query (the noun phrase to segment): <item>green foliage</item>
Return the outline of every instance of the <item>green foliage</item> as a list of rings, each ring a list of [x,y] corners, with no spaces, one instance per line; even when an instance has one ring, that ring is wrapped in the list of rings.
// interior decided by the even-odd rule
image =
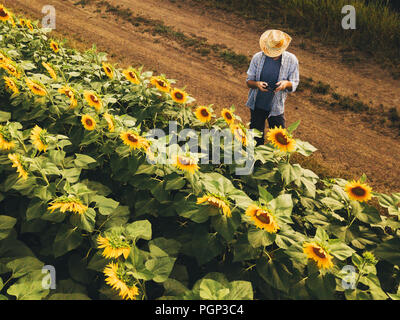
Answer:
[[[217,134],[228,128],[222,117],[203,125],[194,116],[191,96],[183,107],[172,100],[170,95],[157,90],[150,82],[153,73],[135,70],[140,83],[132,85],[117,68],[112,79],[107,77],[102,67],[107,57],[94,49],[84,53],[62,47],[57,54],[50,48],[47,34],[35,27],[33,31],[5,22],[0,27],[0,48],[3,55],[13,60],[21,76],[13,78],[19,90],[18,95],[0,88],[1,105],[0,176],[0,299],[116,299],[124,294],[108,287],[104,279],[120,281],[130,289],[137,288],[138,292],[127,298],[149,299],[398,299],[399,271],[399,195],[373,194],[387,213],[384,217],[372,206],[352,200],[344,190],[347,181],[340,179],[321,179],[314,173],[290,162],[291,153],[281,151],[270,145],[256,147],[253,160],[257,164],[253,175],[239,176],[234,173],[239,164],[199,164],[199,169],[192,173],[184,171],[169,163],[149,163],[146,158],[154,150],[154,157],[177,150],[183,143],[174,143],[169,151],[161,149],[162,142],[173,140],[172,136],[156,139],[145,136],[155,127],[167,133],[170,120],[176,120],[178,132],[189,127],[198,131],[211,125]],[[321,269],[303,252],[303,244],[317,242],[332,259],[333,268]],[[53,265],[57,271],[57,290],[43,289],[43,265]],[[147,141],[150,147],[129,148],[120,136],[130,130]],[[345,276],[341,270],[349,264],[355,268],[357,282],[353,289],[346,289],[341,285]],[[25,83],[25,77],[38,80],[47,92],[45,96],[34,95]],[[84,91],[95,91],[103,104],[100,110],[90,107],[84,97]],[[33,133],[36,125],[46,130],[41,138],[48,148],[39,152]],[[306,142],[296,140],[296,151],[308,157],[316,149]],[[58,89],[67,85],[72,88],[78,105],[72,109],[70,99]],[[85,130],[81,121],[83,115],[91,115],[96,122],[94,130]],[[41,65],[44,60],[50,63],[58,75],[58,80],[51,79]],[[113,115],[114,130],[109,130],[105,113]],[[280,227],[274,233],[265,228],[272,220]],[[3,138],[14,143],[10,150],[5,148]],[[298,126],[298,122],[288,127],[292,136]],[[9,75],[1,64],[1,76]],[[202,197],[214,197],[210,200],[198,203]],[[232,147],[220,143],[221,150]],[[249,135],[249,146],[254,144],[253,138]],[[257,227],[256,223],[264,222],[264,228]],[[171,85],[175,82],[162,77]],[[187,154],[184,146],[181,154]],[[202,154],[188,154],[198,157]]]

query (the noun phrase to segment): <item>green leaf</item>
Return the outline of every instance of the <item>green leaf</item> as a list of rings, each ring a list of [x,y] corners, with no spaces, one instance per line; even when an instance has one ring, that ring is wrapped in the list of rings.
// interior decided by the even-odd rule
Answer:
[[[260,198],[264,200],[267,203],[271,201],[272,199],[273,201],[273,196],[264,188],[259,185],[258,184],[258,189]]]
[[[335,294],[336,284],[335,278],[332,274],[328,273],[324,275],[320,274],[314,274],[309,276],[306,280],[306,285],[308,289],[312,295],[313,299],[326,300],[335,300],[334,292]]]
[[[90,164],[96,163],[97,161],[91,157],[87,155],[83,154],[76,154],[76,158],[74,161],[74,163],[77,167],[82,168],[88,168]]]
[[[253,290],[251,282],[245,281],[234,281],[230,283],[230,290],[229,294],[226,298],[226,300],[253,300]]]
[[[97,202],[96,203],[96,206],[99,210],[100,214],[105,215],[110,215],[118,206],[119,204],[120,203],[110,198],[106,198],[106,197],[99,195],[97,195],[93,197],[93,201]]]
[[[287,268],[286,265],[278,261],[272,260],[267,261],[266,257],[261,259],[259,261],[258,259],[256,268],[258,273],[262,278],[266,282],[272,287],[287,293],[291,285],[291,279],[292,275]]]
[[[299,120],[289,126],[287,129],[288,133],[291,134],[297,129],[301,122],[301,120]]]
[[[346,245],[345,243],[338,239],[332,239],[334,240],[329,240],[329,245],[330,253],[337,258],[342,261],[353,255],[356,252],[352,248]]]
[[[296,152],[306,157],[308,157],[318,150],[318,149],[314,147],[314,146],[307,142],[296,139]]]
[[[0,111],[0,122],[6,122],[10,120],[11,118],[11,113],[9,112]]]
[[[151,240],[149,243],[150,255],[153,257],[174,256],[177,256],[181,247],[181,244],[177,241],[173,239],[159,238],[158,238]]]
[[[253,248],[257,248],[258,247],[263,246],[265,247],[270,245],[274,242],[276,238],[276,234],[273,234],[261,229],[251,227],[248,232],[248,240],[250,244]]]
[[[34,271],[38,271],[41,272],[41,270],[44,265],[44,263],[34,257],[28,256],[29,257],[18,258],[9,262],[6,266],[10,269],[12,270],[12,274],[13,278],[18,278],[23,276],[29,273]]]
[[[67,225],[63,224],[60,228],[58,232],[54,241],[53,248],[54,255],[56,258],[61,256],[70,251],[78,247],[83,239],[79,231],[75,228],[69,228]]]
[[[233,213],[231,218],[230,216],[230,218],[220,214],[212,217],[211,222],[211,224],[215,230],[216,231],[224,238],[228,241],[229,241],[233,240],[234,234],[241,222],[241,218],[239,214]]]
[[[80,293],[55,293],[48,298],[48,300],[91,300],[87,295]]]
[[[288,185],[292,182],[298,180],[301,176],[302,172],[302,168],[298,164],[292,165],[289,163],[280,163],[278,166],[279,171],[281,174],[283,181],[286,184],[284,185]]]
[[[17,300],[40,300],[47,296],[50,290],[43,288],[42,282],[44,275],[39,271],[37,272],[30,273],[25,276],[21,278],[14,284],[8,288],[7,292],[9,295],[16,296]]]
[[[201,299],[206,300],[225,300],[229,294],[230,292],[229,288],[227,288],[223,285],[217,281],[210,279],[205,279],[201,281],[200,286],[200,295]]]
[[[81,229],[89,232],[93,232],[95,225],[96,219],[95,221],[96,215],[96,211],[92,208],[89,207],[83,214],[73,214],[70,216],[70,220],[71,224]]]
[[[13,217],[2,215],[0,215],[0,240],[7,238],[10,233],[12,228],[13,228],[17,221],[17,219]]]
[[[400,265],[400,239],[398,238],[393,238],[391,239],[381,243],[374,251],[373,253],[379,258],[387,261],[395,265]]]
[[[141,221],[136,221],[132,223],[127,225],[125,230],[126,230],[127,237],[128,236],[134,239],[138,239],[141,238],[146,240],[150,240],[152,236],[152,228],[150,222],[147,220],[139,220]]]
[[[161,283],[167,280],[173,268],[176,258],[172,258],[168,256],[162,256],[164,257],[159,257],[146,261],[145,266],[147,270],[154,274],[154,276],[153,281]]]

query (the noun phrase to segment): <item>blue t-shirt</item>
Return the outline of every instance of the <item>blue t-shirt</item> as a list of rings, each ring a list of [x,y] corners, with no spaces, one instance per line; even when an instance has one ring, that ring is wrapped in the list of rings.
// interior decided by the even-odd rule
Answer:
[[[275,61],[273,58],[266,56],[262,71],[260,77],[260,81],[267,82],[269,91],[265,92],[258,90],[255,104],[255,108],[262,109],[270,112],[272,108],[272,101],[275,94],[274,91],[277,87],[276,84],[278,81],[280,72],[281,64],[281,57]]]

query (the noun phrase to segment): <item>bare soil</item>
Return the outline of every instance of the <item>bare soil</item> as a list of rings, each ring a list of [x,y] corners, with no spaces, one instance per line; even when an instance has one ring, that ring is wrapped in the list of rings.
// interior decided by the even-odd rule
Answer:
[[[172,40],[140,30],[129,22],[112,14],[99,11],[95,5],[81,6],[76,4],[77,0],[53,0],[52,5],[57,9],[57,33],[79,42],[89,48],[94,42],[100,50],[108,52],[113,60],[121,66],[138,66],[143,65],[145,70],[154,70],[177,80],[177,87],[184,87],[201,104],[214,104],[216,110],[235,105],[238,114],[245,122],[249,122],[249,112],[245,104],[248,92],[245,82],[246,74],[236,70],[231,66],[209,56],[202,56]],[[301,124],[295,136],[316,146],[320,150],[314,156],[317,161],[322,162],[333,171],[344,172],[349,176],[357,178],[365,171],[373,188],[381,191],[400,192],[400,140],[393,130],[387,129],[377,130],[361,119],[361,115],[351,112],[330,110],[311,103],[307,92],[291,94],[286,103],[286,122],[291,123],[301,119]],[[130,9],[136,14],[163,21],[163,23],[187,34],[203,37],[211,44],[221,44],[236,52],[250,57],[259,50],[258,40],[262,31],[255,21],[244,20],[236,15],[215,9],[204,8],[195,1],[176,2],[153,0],[108,0],[110,4]],[[342,62],[336,49],[324,47],[317,43],[313,43],[313,50],[302,49],[301,43],[308,41],[296,36],[288,50],[299,58],[301,75],[330,84],[339,94],[356,97],[372,107],[377,107],[381,104],[400,110],[400,81],[391,79],[388,72],[369,62],[357,63],[350,67]],[[43,6],[48,4],[48,0],[3,0],[5,5],[29,16],[41,19]]]

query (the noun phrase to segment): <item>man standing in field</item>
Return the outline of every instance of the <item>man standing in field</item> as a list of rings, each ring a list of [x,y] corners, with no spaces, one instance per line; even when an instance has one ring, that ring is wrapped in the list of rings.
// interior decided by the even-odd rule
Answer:
[[[262,138],[256,138],[257,145],[264,144],[264,139],[265,121],[268,119],[269,128],[280,127],[285,128],[284,105],[288,93],[295,91],[299,83],[299,64],[296,56],[286,51],[292,39],[288,34],[278,30],[267,30],[260,38],[260,46],[262,51],[255,54],[252,59],[247,74],[247,85],[250,89],[246,105],[250,108],[251,114],[251,121],[250,128],[259,130],[262,134]]]

